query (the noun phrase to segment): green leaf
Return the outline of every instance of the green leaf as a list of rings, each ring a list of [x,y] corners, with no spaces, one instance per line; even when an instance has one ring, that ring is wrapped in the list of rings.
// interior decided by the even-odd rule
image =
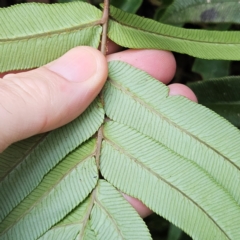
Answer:
[[[100,167],[101,175],[120,190],[139,199],[157,213],[163,216],[195,238],[202,239],[235,239],[239,236],[240,204],[239,182],[240,176],[239,170],[240,152],[239,148],[240,132],[226,121],[209,110],[180,96],[168,96],[168,87],[143,72],[125,63],[114,61],[109,63],[109,79],[104,88],[103,95],[104,109],[109,120],[103,125],[103,139],[100,157]],[[35,181],[36,186],[20,201],[18,195],[18,187],[11,185],[11,180],[7,183],[17,195],[11,198],[19,200],[15,207],[9,206],[10,212],[1,224],[2,239],[16,239],[15,234],[21,239],[35,239],[41,236],[47,238],[62,236],[70,236],[74,239],[115,239],[119,237],[123,239],[149,239],[150,237],[139,217],[122,196],[108,184],[100,181],[92,192],[95,184],[97,171],[94,157],[101,143],[91,140],[91,148],[86,155],[90,158],[74,158],[77,166],[71,165],[69,159],[83,149],[85,145],[69,155],[54,168],[45,176]],[[19,168],[19,179],[40,171],[36,168]],[[41,148],[44,156],[36,161],[44,166],[51,158],[51,152],[44,152],[45,148]],[[95,101],[96,113],[102,123],[103,112],[99,104]],[[93,117],[89,117],[78,131],[82,132]],[[57,146],[63,151],[66,147],[60,139]],[[22,182],[21,187],[25,190],[34,178],[28,184]],[[80,203],[90,194],[90,200]],[[4,208],[8,204],[3,200]],[[87,181],[82,183],[82,178]]]
[[[12,146],[6,151],[11,152],[16,156],[13,158],[5,153],[0,154],[0,162],[4,162],[13,161],[2,170],[8,173],[0,183],[0,220],[1,220],[37,186],[47,172],[51,169],[69,153],[94,134],[97,130],[103,121],[104,113],[100,103],[96,99],[87,110],[79,117],[77,119],[66,126],[58,129],[44,136],[28,153],[23,156],[16,153],[17,148],[24,148],[26,141],[20,142]]]
[[[73,153],[69,155],[45,176],[40,184],[7,216],[1,224],[1,239],[21,239],[25,240],[30,239],[36,239],[49,229],[53,225],[58,222],[68,213],[81,202],[84,200],[97,183],[98,174],[96,164],[93,155],[95,151],[95,141],[90,141],[77,150]]]
[[[97,238],[93,230],[92,230],[89,222],[87,222],[86,227],[83,238],[83,240],[97,240]],[[77,240],[80,238],[77,236],[76,240]]]
[[[122,1],[116,0],[110,0],[110,4],[126,12],[133,13],[137,12],[137,11],[142,4],[143,0],[120,0]]]
[[[40,134],[42,135],[37,135],[29,138],[20,142],[15,143],[8,147],[4,152],[0,154],[0,181],[2,181],[9,173],[12,169],[18,165],[25,156],[30,154],[30,153],[34,148],[45,136],[45,134]]]
[[[0,72],[19,69],[27,69],[37,67],[47,63],[62,55],[70,49],[76,46],[83,45],[88,45],[97,48],[100,41],[101,29],[99,20],[101,17],[101,11],[87,3],[81,2],[74,2],[66,4],[52,4],[54,5],[33,3],[16,5],[8,8],[0,9],[0,23]]]
[[[213,0],[209,1],[203,0],[175,0],[167,9],[159,20],[159,21],[170,24],[176,24],[189,22],[194,23],[240,23],[240,17],[239,13],[240,9],[239,0]]]
[[[104,139],[101,157],[101,172],[105,178],[122,191],[139,199],[155,212],[161,215],[180,227],[194,238],[205,239],[237,239],[239,235],[240,210],[239,205],[230,194],[203,169],[193,161],[180,156],[160,143],[153,140],[135,130],[115,122],[108,122],[104,128]]]
[[[59,223],[54,226],[47,232],[41,237],[38,239],[41,240],[55,239],[59,240],[74,239],[79,240],[77,239],[90,240],[96,240],[96,238],[95,234],[91,228],[89,220],[89,216],[91,212],[93,205],[93,194],[92,194],[88,197],[68,215]]]
[[[221,118],[212,111],[181,96],[174,96],[168,97],[168,87],[143,72],[121,62],[114,61],[109,64],[109,80],[105,86],[104,91],[104,108],[108,117],[116,121],[127,125],[131,127],[161,143],[175,152],[180,155],[195,162],[205,169],[216,179],[228,189],[235,198],[238,203],[240,203],[240,192],[238,191],[239,185],[234,183],[239,183],[240,155],[239,145],[240,137],[240,132],[228,122]],[[224,168],[215,168],[219,161],[223,164]],[[203,151],[205,155],[203,159]]]
[[[90,211],[91,211],[93,202],[91,198],[89,197],[83,202],[59,223],[54,226],[42,236],[38,239],[41,240],[56,239],[60,240],[71,239],[79,239],[79,235],[83,233],[83,234],[87,235],[87,239],[97,239],[89,236],[93,233],[89,225],[88,219]]]
[[[170,223],[168,234],[168,238],[166,239],[171,240],[177,240],[181,239],[182,233],[183,233],[181,229],[177,228],[175,225],[171,224]]]
[[[55,226],[43,236],[40,240],[49,239],[78,239],[82,237],[87,240],[92,239],[105,239],[103,240],[112,239],[152,239],[145,224],[128,202],[123,197],[117,190],[104,180],[100,180],[95,190],[91,195],[92,196],[82,203],[68,216],[61,222]],[[90,219],[88,218],[90,213]]]
[[[125,200],[121,194],[108,183],[106,181],[100,180],[97,187],[96,192],[94,206],[91,213],[91,226],[95,233],[98,239],[106,240],[119,239],[127,239],[131,240],[136,239],[151,239],[150,235],[146,226],[142,219],[140,217],[127,201]]]
[[[179,52],[180,53],[185,53],[196,57],[208,59],[239,60],[240,58],[240,32],[229,31],[227,32],[199,30],[184,29],[163,24],[150,19],[143,18],[132,14],[126,13],[116,8],[112,7],[110,9],[111,20],[109,22],[109,28],[108,35],[111,40],[122,46],[130,48],[150,48],[161,49]]]
[[[202,232],[217,231],[220,239],[225,235],[235,236],[238,232],[232,222],[231,230],[227,223],[231,214],[226,213],[226,220],[222,219],[224,227],[223,232],[206,213],[209,213],[208,205],[210,201],[212,208],[216,207],[214,219],[224,218],[222,213],[216,210],[221,204],[214,201],[223,197],[234,208],[240,204],[239,180],[240,176],[240,152],[239,148],[240,132],[226,121],[211,111],[181,96],[174,96],[168,97],[168,88],[148,75],[124,63],[118,62],[111,62],[109,66],[109,80],[105,86],[104,93],[105,110],[108,117],[116,121],[127,125],[152,139],[148,146],[147,141],[139,142],[144,136],[133,137],[138,134],[132,130],[123,127],[118,130],[105,130],[104,136],[113,141],[121,141],[121,147],[116,143],[117,147],[113,150],[103,150],[101,157],[101,171],[105,178],[123,191],[140,199],[152,209],[186,231],[192,236],[197,236],[201,239],[207,239],[207,235],[203,238],[201,233],[190,224],[195,221],[188,222],[187,214],[191,211],[202,212],[202,216],[195,214],[196,219],[201,218],[202,222],[198,229],[207,228],[213,228]],[[178,201],[181,194],[183,198],[187,197],[179,208],[171,211],[173,202]],[[173,184],[188,185],[190,192],[172,191],[177,186]],[[192,202],[192,207],[188,207],[189,202],[188,198],[192,193],[195,197],[196,190],[198,195],[197,204]],[[177,182],[165,185],[165,179],[162,174]],[[158,201],[163,201],[167,204],[162,208],[156,205]],[[159,188],[159,196],[156,192],[157,181],[163,183]],[[114,140],[110,139],[113,133],[118,133]],[[143,167],[143,163],[136,164],[140,161],[150,162]],[[136,187],[140,180],[143,185]],[[161,195],[164,188],[166,190],[165,195]],[[134,155],[127,153],[134,150]],[[126,152],[125,158],[120,154]],[[198,205],[205,210],[198,209]],[[180,221],[185,217],[187,221]],[[239,213],[235,212],[237,219]],[[210,224],[205,226],[207,220]],[[207,196],[204,202],[203,196]],[[175,210],[178,214],[172,214]],[[171,204],[169,199],[173,199]],[[139,165],[134,167],[132,164]],[[215,190],[217,195],[213,194]],[[156,165],[157,169],[153,170]],[[200,184],[203,184],[201,189]]]
[[[216,112],[228,120],[237,127],[240,127],[240,94],[239,96],[240,88],[240,79],[239,75],[234,77],[227,77],[216,79],[211,79],[211,81],[201,81],[193,83],[189,83],[188,86],[193,90],[197,97],[199,102],[209,108]]]
[[[194,64],[192,68],[192,71],[197,73],[201,75],[204,80],[210,79],[213,78],[218,78],[226,76],[230,74],[230,61],[216,60],[215,60],[196,59],[195,58]]]
[[[239,148],[240,132],[225,120],[206,108],[179,96],[168,97],[168,88],[145,73],[121,62],[111,62],[109,66],[109,79],[103,90],[104,112],[98,100],[80,117],[69,125],[56,131],[15,144],[0,155],[0,161],[3,168],[0,190],[1,239],[103,239],[149,239],[150,236],[143,222],[138,215],[114,187],[139,199],[153,210],[166,218],[196,239],[239,239],[240,207],[240,152]],[[3,10],[0,19],[11,18],[14,22],[5,21],[0,40],[0,62],[5,64],[0,72],[16,68],[27,68],[41,65],[57,57],[74,46],[84,44],[98,47],[101,29],[101,12],[88,4],[74,2],[61,5],[46,5],[29,4],[26,8],[21,5]],[[111,19],[109,23],[109,36],[126,47],[167,49],[205,58],[240,59],[239,32],[216,32],[180,29],[165,25],[111,8]],[[103,141],[93,139],[84,144],[96,131],[103,122],[105,112],[105,122],[103,126]],[[50,22],[56,10],[56,21],[49,27]],[[97,180],[98,176],[102,176],[109,181]],[[100,163],[96,158],[100,151]],[[44,59],[47,50],[49,58]],[[36,19],[43,19],[42,24]]]
[[[161,21],[161,18],[166,10],[167,10],[170,5],[172,4],[173,0],[167,1],[169,0],[162,0],[164,1],[160,1],[160,6],[156,9],[153,19],[157,21]],[[170,24],[172,25],[180,27],[182,27],[183,24],[181,23],[173,23],[175,24]]]
[[[192,67],[192,71],[197,73],[201,75],[203,79],[217,78],[229,75],[230,73],[230,61],[218,60],[209,60],[196,58]],[[209,25],[205,28],[208,30],[218,30],[225,31],[229,29],[231,25],[227,24],[217,24],[219,25],[211,26]]]

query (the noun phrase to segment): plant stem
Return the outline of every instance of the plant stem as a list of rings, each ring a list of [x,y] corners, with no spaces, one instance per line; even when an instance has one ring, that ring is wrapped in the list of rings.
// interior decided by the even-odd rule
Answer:
[[[105,55],[106,55],[106,51],[107,45],[106,47],[107,41],[107,30],[108,26],[109,10],[109,0],[104,0],[104,6],[103,13],[101,21],[102,21],[102,27],[103,27],[102,31],[101,48],[101,52]],[[100,165],[100,160],[101,148],[103,136],[103,127],[101,126],[98,131],[97,136],[97,143],[95,157],[96,155],[96,164],[99,171]],[[99,95],[100,98],[103,105],[103,99],[102,90]]]
[[[99,171],[100,164],[100,160],[101,148],[103,136],[103,129],[102,129],[103,127],[101,126],[98,131],[97,138],[96,155],[95,153],[96,159],[96,164]]]
[[[103,29],[102,32],[101,47],[101,51],[105,56],[106,54],[107,35],[108,21],[109,15],[109,0],[104,0],[104,5],[102,19],[101,18],[102,22]]]
[[[101,23],[103,28],[102,30],[101,49],[102,54],[106,55],[107,33],[108,24],[109,12],[109,0],[104,0],[104,5],[103,14],[101,19]],[[100,177],[99,171],[100,167],[100,159],[101,149],[103,137],[103,126],[102,126],[98,129],[97,136],[97,142],[96,146],[95,155],[96,163],[98,171],[98,177]],[[92,209],[94,207],[94,203],[96,199],[96,187],[91,194],[91,202],[90,206],[87,211],[87,216],[84,221],[82,229],[85,229],[87,224],[87,220],[89,220]],[[84,232],[86,231],[81,231],[81,234],[79,235],[79,239],[82,239],[84,236]],[[102,90],[99,94],[102,104],[103,103],[102,99],[103,97]]]
[[[94,189],[90,196],[91,201],[88,208],[87,209],[86,214],[85,212],[85,217],[83,222],[81,222],[82,224],[81,230],[79,234],[79,240],[82,240],[84,238],[84,234],[85,232],[86,226],[90,217],[91,212],[94,205],[95,197],[96,193],[96,189]]]

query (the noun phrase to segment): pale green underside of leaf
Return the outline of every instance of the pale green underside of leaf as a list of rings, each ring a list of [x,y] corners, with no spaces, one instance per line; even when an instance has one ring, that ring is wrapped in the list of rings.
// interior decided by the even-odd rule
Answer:
[[[56,240],[75,239],[103,239],[101,240],[114,239],[151,239],[148,229],[143,221],[131,206],[116,189],[104,180],[100,180],[98,183],[96,188],[89,198],[82,203],[68,216],[60,223],[51,229],[44,235],[39,240],[50,239]]]
[[[218,116],[211,111],[182,97],[177,96],[168,97],[168,88],[142,71],[136,69],[125,63],[114,61],[109,63],[109,79],[103,91],[104,105],[107,116],[117,122],[106,123],[103,128],[104,138],[101,151],[100,166],[101,173],[111,183],[122,191],[139,199],[156,212],[169,220],[197,239],[238,239],[239,234],[240,210],[239,175],[240,148],[239,150],[240,135],[239,131],[222,118]],[[148,231],[139,232],[146,227],[139,220],[135,219],[133,211],[119,193],[115,194],[113,188],[108,184],[100,181],[90,197],[94,199],[92,204],[81,210],[77,208],[70,215],[66,215],[84,200],[96,184],[97,174],[95,161],[93,157],[84,162],[87,169],[76,158],[77,167],[70,165],[69,158],[84,149],[84,145],[66,157],[64,161],[58,163],[71,151],[92,135],[96,131],[103,121],[103,110],[97,99],[80,118],[66,127],[51,133],[26,156],[19,161],[16,153],[17,168],[12,169],[6,168],[9,173],[1,182],[4,192],[1,189],[1,213],[9,214],[1,224],[2,231],[7,230],[1,239],[35,239],[45,234],[51,236],[70,236],[74,239],[109,239],[135,239],[149,239]],[[23,150],[19,152],[20,158],[29,147],[23,144]],[[88,153],[93,156],[94,143]],[[17,182],[11,182],[12,176],[16,176]],[[48,136],[53,136],[51,142],[46,140]],[[86,183],[81,183],[82,178],[86,179]],[[87,220],[92,209],[90,221]],[[79,215],[79,223],[75,222]],[[75,224],[79,224],[78,232]],[[12,161],[11,156],[5,155]],[[71,183],[71,176],[75,179]],[[84,193],[80,189],[87,189]],[[90,129],[93,124],[96,128]],[[47,184],[43,181],[48,179]],[[78,170],[83,173],[78,174]],[[68,172],[70,167],[72,171]]]
[[[89,4],[81,2],[72,2],[67,4],[55,4],[51,5],[47,4],[39,4],[33,3],[17,5],[12,7],[0,9],[0,72],[4,72],[9,70],[26,69],[37,67],[47,63],[62,55],[70,49],[76,46],[83,45],[88,45],[97,48],[100,41],[101,29],[102,29],[98,22],[101,17],[101,11]]]
[[[91,227],[94,231],[98,240],[110,240],[114,239],[115,240],[119,239],[123,240],[144,239],[151,239],[148,229],[143,221],[136,212],[131,206],[116,189],[104,180],[100,180],[97,187],[96,192],[94,206],[92,210],[90,219]]]
[[[0,182],[0,221],[23,199],[37,186],[47,172],[51,169],[69,153],[95,133],[102,123],[104,118],[104,113],[100,103],[97,98],[82,115],[69,124],[50,133],[43,139],[26,155],[17,157],[15,159],[8,155],[4,154],[0,154],[0,161],[12,161],[12,163],[3,170],[9,174]],[[20,148],[26,146],[24,141],[9,147],[8,152],[17,150],[16,145]],[[16,167],[14,161],[18,161],[18,162]],[[19,157],[22,160],[19,162]]]
[[[239,0],[212,0],[208,2],[205,0],[175,0],[167,9],[164,13],[160,20],[161,22],[173,24],[176,23],[182,23],[191,22],[195,23],[197,22],[218,23],[240,23],[240,13],[239,15],[240,7]]]
[[[195,166],[209,178],[213,178],[215,183],[213,188],[218,187],[231,199],[232,203],[239,207],[240,201],[240,194],[239,190],[240,186],[240,150],[239,146],[240,138],[240,132],[228,122],[211,111],[183,97],[177,96],[168,97],[168,89],[165,85],[154,79],[145,73],[130,66],[124,63],[115,61],[109,63],[109,80],[105,86],[104,91],[104,106],[107,116],[116,121],[127,125],[146,135],[168,150],[174,155],[173,159],[180,157],[183,161],[190,162]],[[112,167],[116,168],[116,172],[111,174],[112,169],[109,164],[108,170],[101,168],[104,176],[110,181],[110,177],[104,172],[108,171],[111,176],[111,182],[117,185],[121,190],[126,191],[126,183],[129,187],[133,186],[126,180],[127,176],[119,171],[120,165],[116,166],[116,159]],[[137,158],[144,155],[146,159],[149,152],[146,155],[144,151],[139,150],[151,148],[142,146],[138,148],[138,139],[135,139],[134,146],[138,149],[139,154]],[[152,208],[149,202],[147,203],[141,193],[147,196],[146,191],[142,189],[133,194]],[[180,168],[179,173],[191,180],[191,170],[190,172],[187,166],[185,170]],[[174,223],[182,228],[193,235],[194,230],[186,230],[186,226],[180,225],[180,219],[171,219]],[[125,134],[125,130],[119,130],[124,136],[125,141],[129,138]],[[155,183],[149,182],[148,188],[154,188]],[[170,219],[164,212],[157,212]],[[123,164],[120,160],[121,167],[126,166],[127,170],[129,166]],[[142,177],[139,175],[133,182],[137,181]],[[176,174],[174,168],[172,174],[170,171],[169,175]],[[201,192],[199,188],[195,186],[197,192]],[[156,158],[153,164],[157,164],[158,159]],[[110,156],[112,162],[115,156]],[[103,164],[104,159],[102,156],[101,163]],[[233,215],[229,213],[226,218]],[[132,177],[132,171],[128,177]],[[204,191],[209,193],[207,189],[201,191]],[[192,176],[195,180],[195,173]],[[127,192],[131,195],[134,192]],[[159,157],[161,160],[161,155],[159,152]]]
[[[64,227],[68,225],[75,224],[79,224],[84,222],[86,218],[86,216],[87,214],[88,216],[90,212],[92,208],[93,200],[92,195],[88,197],[85,200],[71,212],[60,222],[51,229],[50,231],[56,228]],[[96,143],[96,141],[91,140],[91,143]],[[83,146],[79,147],[82,148],[82,147]],[[87,215],[87,219],[88,217]]]
[[[68,239],[70,240],[79,239],[78,237],[79,229],[81,228],[81,224],[77,224],[73,225],[69,225],[65,226],[62,228],[58,228],[58,227],[53,230],[48,231],[48,232],[41,237],[40,236],[39,240],[64,240]]]
[[[82,238],[87,240],[89,239],[96,239],[94,232],[91,230],[89,222],[88,223],[89,214],[92,208],[92,204],[91,197],[89,197],[83,202],[67,216],[59,223],[48,231],[41,237],[40,236],[39,240],[49,240],[49,239],[53,240],[80,239],[80,234],[83,232],[82,236],[86,236]]]
[[[190,160],[180,156],[168,149],[163,145],[136,131],[124,125],[114,122],[109,122],[104,127],[104,139],[101,157],[101,172],[105,178],[122,191],[133,196],[138,198],[154,211],[172,222],[183,229],[195,239],[237,239],[239,235],[240,210],[239,206],[228,192],[219,184],[204,170],[195,163]]]
[[[68,239],[70,240],[79,239],[78,237],[79,229],[80,229],[82,225],[79,223],[80,224],[75,224],[69,225],[62,227],[57,227],[52,230],[49,231],[41,237],[40,236],[39,240],[64,240]]]
[[[104,106],[107,116],[116,121],[127,125],[139,131],[164,145],[168,148],[180,155],[195,162],[209,173],[234,196],[235,200],[240,204],[240,194],[239,190],[240,186],[240,150],[239,146],[240,138],[240,132],[227,121],[206,108],[183,97],[179,96],[172,96],[168,97],[168,87],[143,72],[136,69],[124,63],[114,61],[109,64],[109,80],[105,86],[104,91]]]
[[[185,53],[196,57],[210,59],[240,60],[240,33],[231,31],[225,32],[216,31],[198,30],[185,29],[163,24],[150,19],[143,18],[132,14],[126,13],[111,6],[110,14],[112,20],[109,21],[109,26],[108,35],[110,39],[122,46],[130,48],[148,48],[161,49],[179,52],[180,53]]]
[[[84,232],[84,234],[82,238],[84,240],[97,240],[97,238],[94,232],[91,227],[90,222],[87,222]],[[77,236],[76,240],[79,240],[79,236]]]
[[[23,158],[33,149],[36,144],[39,144],[39,140],[40,142],[43,137],[44,139],[45,134],[41,134],[43,135],[37,135],[29,138],[23,141],[21,141],[21,145],[19,142],[13,144],[2,153],[0,155],[0,181],[9,173],[7,172],[12,170],[21,160]]]
[[[101,26],[101,11],[87,3],[81,2],[73,2],[66,4],[57,4],[49,5],[29,3],[2,9],[0,9],[0,19],[2,23],[0,27],[0,72],[19,69],[27,69],[37,67],[47,63],[55,59],[63,54],[73,47],[81,45],[88,45],[96,48],[99,44],[102,27]],[[111,12],[112,19],[109,23],[109,37],[116,42],[125,47],[138,48],[153,48],[170,50],[191,55],[202,58],[213,59],[230,59],[235,60],[240,59],[240,52],[239,47],[240,41],[239,32],[212,32],[200,30],[191,30],[177,28],[161,24],[150,19],[146,19],[130,14],[125,13],[112,7]]]
[[[97,183],[98,175],[95,159],[93,155],[95,151],[95,141],[90,141],[85,144],[69,155],[45,176],[40,184],[9,214],[1,224],[1,232],[3,233],[0,239],[20,239],[24,240],[31,239],[36,239],[49,229],[53,225],[58,222],[67,214],[81,202],[84,200]]]

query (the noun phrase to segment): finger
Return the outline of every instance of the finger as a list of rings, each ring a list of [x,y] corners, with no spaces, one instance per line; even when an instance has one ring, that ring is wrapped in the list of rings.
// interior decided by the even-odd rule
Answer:
[[[98,50],[88,47],[78,47],[71,50],[58,59],[40,68],[26,72],[15,74],[10,74],[5,76],[0,81],[0,114],[1,118],[0,125],[0,151],[7,147],[9,144],[36,134],[54,129],[68,123],[81,114],[94,99],[100,91],[105,82],[107,75],[107,63],[105,58]]]
[[[168,85],[169,89],[169,95],[180,95],[184,96],[192,101],[197,102],[198,102],[197,98],[193,91],[188,87],[185,85],[177,83],[172,84]]]
[[[152,214],[153,213],[152,210],[151,210],[139,200],[126,194],[122,193],[124,198],[127,200],[138,213],[140,216],[140,217],[144,218]]]
[[[172,79],[175,73],[176,69],[176,64],[175,59],[172,53],[170,52],[159,50],[153,50],[149,49],[145,50],[136,50],[131,49],[112,54],[107,56],[108,61],[117,60],[126,62],[148,73],[155,78],[166,84],[168,84]]]
[[[176,63],[173,55],[171,52],[159,50],[136,50],[130,49],[124,51],[112,54],[106,57],[108,61],[117,60],[126,62],[148,73],[155,78],[166,84],[170,82],[175,74],[176,68]],[[197,98],[190,88],[182,84],[168,84],[169,90],[170,88],[169,95],[182,95],[188,98],[193,101],[197,102]],[[117,45],[113,42],[112,43],[113,45]]]
[[[124,49],[123,48],[123,47],[119,46],[121,45],[118,45],[110,39],[107,39],[107,52],[106,50],[107,55],[118,52]],[[15,73],[26,72],[26,70],[12,70],[14,71],[3,72],[5,73],[0,73],[0,78],[3,78],[6,74]],[[100,45],[98,49],[100,50]],[[31,70],[30,68],[29,70]]]

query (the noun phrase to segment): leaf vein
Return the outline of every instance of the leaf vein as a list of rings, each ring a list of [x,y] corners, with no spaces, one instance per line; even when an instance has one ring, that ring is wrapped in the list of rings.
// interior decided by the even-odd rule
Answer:
[[[61,30],[54,30],[50,32],[39,33],[26,36],[19,37],[15,37],[4,39],[0,39],[0,43],[3,42],[12,42],[16,41],[27,40],[27,41],[30,39],[39,38],[48,36],[49,37],[53,35],[57,35],[62,34],[68,32],[72,32],[77,31],[82,29],[91,27],[99,25],[103,22],[102,21],[101,19],[90,23],[83,24],[72,27],[66,28],[63,29],[65,30],[59,29]]]

